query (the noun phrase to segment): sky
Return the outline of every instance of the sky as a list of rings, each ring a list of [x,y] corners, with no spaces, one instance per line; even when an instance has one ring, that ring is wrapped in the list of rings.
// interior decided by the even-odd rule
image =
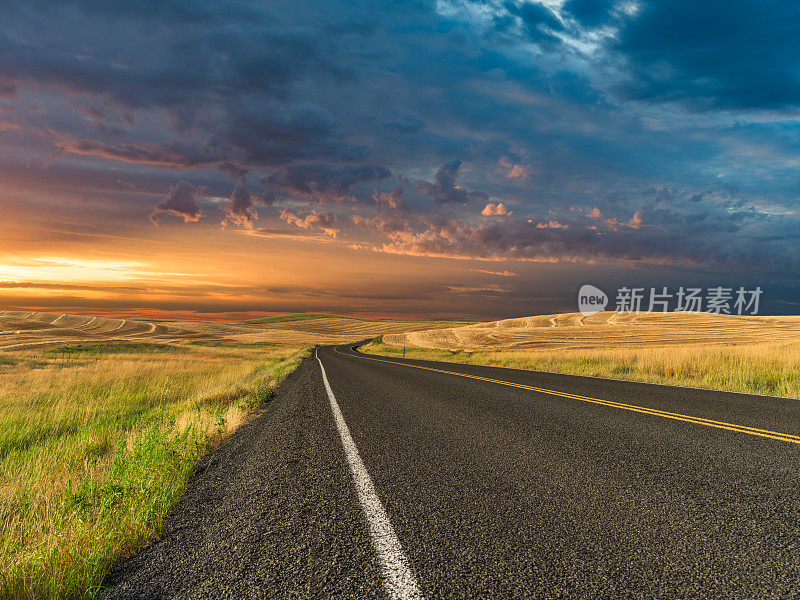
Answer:
[[[282,312],[317,311],[408,319],[491,319],[577,310],[578,287],[591,282],[610,293],[622,286],[760,286],[763,313],[792,314],[800,312],[800,69],[800,3],[756,0],[413,0],[409,2],[130,0],[124,3],[29,0],[3,4],[0,34],[0,308],[162,318],[230,319]]]

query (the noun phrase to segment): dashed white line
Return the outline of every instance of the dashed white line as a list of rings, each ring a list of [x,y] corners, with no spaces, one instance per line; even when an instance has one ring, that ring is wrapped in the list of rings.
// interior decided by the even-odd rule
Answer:
[[[323,380],[339,435],[343,445],[347,462],[354,480],[357,494],[368,523],[373,546],[380,560],[384,576],[384,586],[387,593],[392,600],[422,600],[423,596],[419,588],[400,543],[376,492],[371,478],[359,454],[327,378],[326,371],[317,353],[316,357],[320,365]]]

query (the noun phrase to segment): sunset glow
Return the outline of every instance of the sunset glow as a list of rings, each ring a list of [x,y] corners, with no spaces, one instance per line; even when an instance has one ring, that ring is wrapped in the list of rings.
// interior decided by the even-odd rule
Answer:
[[[574,310],[574,291],[587,280],[602,285],[762,285],[766,312],[783,313],[800,301],[796,167],[799,161],[793,52],[797,41],[779,26],[796,15],[727,9],[728,26],[758,20],[736,43],[722,35],[695,35],[708,19],[694,6],[667,37],[661,24],[679,12],[654,3],[606,3],[590,16],[568,2],[477,3],[458,1],[366,10],[334,3],[238,3],[236,11],[201,2],[192,18],[170,1],[155,12],[76,2],[46,8],[37,1],[6,9],[0,49],[0,304],[8,308],[213,318],[303,310],[411,318],[486,318]],[[691,56],[734,56],[730,62],[687,60]],[[757,50],[768,32],[771,51],[760,60]]]

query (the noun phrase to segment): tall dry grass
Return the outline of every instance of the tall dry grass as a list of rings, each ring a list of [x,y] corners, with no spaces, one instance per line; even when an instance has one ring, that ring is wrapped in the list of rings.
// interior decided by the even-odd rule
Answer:
[[[117,345],[108,349],[89,345],[80,349],[18,353],[0,356],[0,598],[93,598],[116,559],[135,551],[161,529],[165,515],[177,499],[200,457],[243,422],[251,408],[271,396],[273,388],[308,352],[299,346],[221,347],[154,347],[150,353],[143,344]]]
[[[405,357],[412,358],[555,372],[639,381],[800,398],[800,340],[731,345],[705,344],[629,347],[602,349],[550,349],[466,351],[409,347],[405,349]],[[390,345],[377,341],[362,347],[364,352],[397,357],[403,355],[404,347]]]

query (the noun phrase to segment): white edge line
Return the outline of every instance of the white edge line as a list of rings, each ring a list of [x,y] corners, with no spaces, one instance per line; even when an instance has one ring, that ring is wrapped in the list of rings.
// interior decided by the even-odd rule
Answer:
[[[372,544],[380,560],[384,577],[384,587],[389,597],[395,600],[422,600],[423,596],[419,588],[400,543],[377,494],[370,476],[360,456],[329,383],[323,364],[316,351],[316,357],[320,365],[323,380],[339,435],[343,445],[347,462],[354,480],[357,494],[369,526]]]

